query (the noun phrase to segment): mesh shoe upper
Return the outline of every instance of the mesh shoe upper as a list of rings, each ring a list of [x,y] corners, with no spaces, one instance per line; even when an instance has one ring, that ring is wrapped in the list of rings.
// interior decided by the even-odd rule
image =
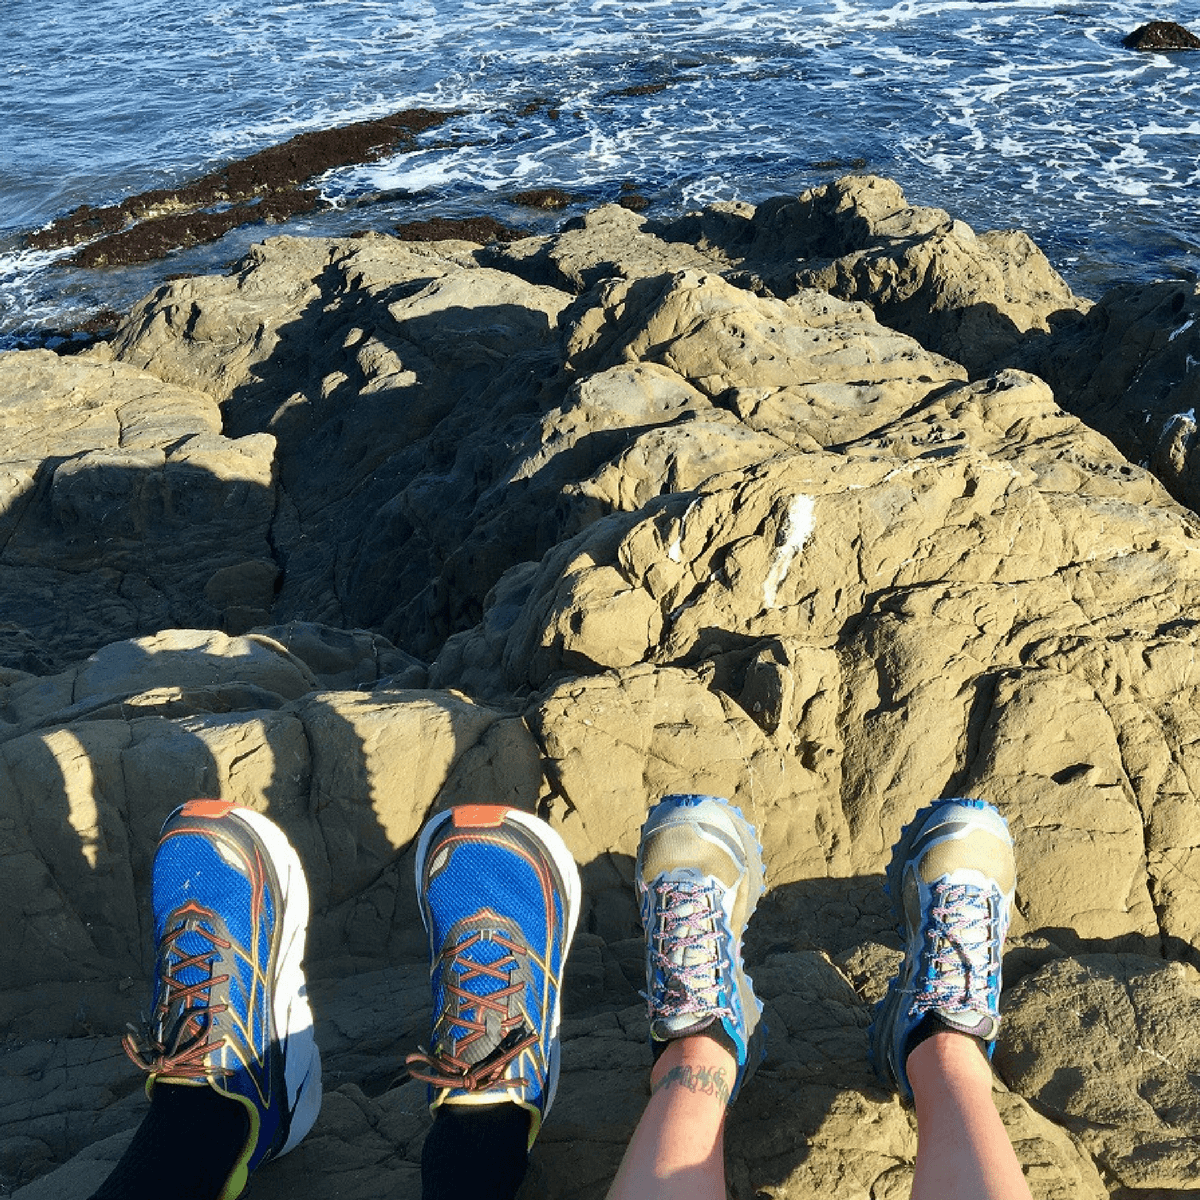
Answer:
[[[431,1105],[513,1101],[531,1111],[530,1145],[552,1101],[559,1073],[559,1023],[562,976],[580,908],[580,885],[577,867],[559,836],[539,818],[500,806],[462,806],[436,815],[427,824],[419,841],[416,865],[417,890],[430,943],[433,1020],[429,1049],[408,1057],[409,1074],[429,1084]]]
[[[912,1097],[905,1067],[909,1038],[926,1014],[933,1013],[944,1025],[980,1038],[991,1053],[1000,1023],[1001,956],[1015,888],[1015,862],[1008,827],[996,809],[980,800],[942,800],[920,811],[898,840],[888,870],[888,885],[905,940],[905,959],[879,1008],[870,1032],[871,1057],[879,1074],[906,1098]]]
[[[760,849],[753,828],[732,805],[714,796],[677,795],[665,797],[650,813],[643,828],[636,869],[636,881],[647,944],[647,993],[652,1040],[663,1041],[701,1032],[717,1024],[732,1046],[739,1068],[730,1099],[757,1066],[765,1049],[760,1005],[742,965],[741,946],[744,930],[766,885]]]
[[[226,1200],[240,1194],[250,1170],[292,1148],[313,1124],[320,1104],[320,1065],[301,965],[308,917],[307,889],[300,863],[281,831],[262,815],[218,801],[193,801],[172,813],[163,826],[153,865],[152,905],[155,925],[156,963],[152,1012],[141,1031],[131,1031],[124,1044],[132,1059],[149,1074],[148,1088],[164,1084],[208,1086],[240,1102],[250,1115],[250,1138],[221,1196]]]

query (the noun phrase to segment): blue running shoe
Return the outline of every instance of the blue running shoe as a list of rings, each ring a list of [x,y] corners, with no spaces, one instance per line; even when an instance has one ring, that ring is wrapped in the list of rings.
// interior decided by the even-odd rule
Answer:
[[[252,1170],[292,1149],[314,1124],[320,1105],[321,1074],[302,966],[309,907],[307,887],[299,859],[281,831],[265,815],[221,801],[197,799],[174,811],[164,823],[154,861],[152,898],[156,945],[156,973],[152,1012],[142,1031],[131,1030],[124,1043],[132,1060],[149,1074],[147,1092],[164,1085],[206,1086],[242,1104],[249,1116],[249,1136],[218,1200],[232,1200],[241,1193]]]
[[[921,810],[902,832],[887,869],[887,885],[906,945],[903,962],[884,999],[879,1004],[869,1033],[871,1061],[880,1077],[909,1101],[913,1093],[905,1069],[910,1037],[929,1013],[948,1028],[980,1038],[990,1059],[1000,1025],[1001,957],[1016,886],[1013,843],[1004,819],[994,807],[981,800],[941,799]]]
[[[555,1096],[560,1068],[560,996],[564,967],[579,915],[581,891],[578,868],[558,833],[536,816],[502,806],[466,805],[439,812],[427,822],[419,839],[415,867],[417,892],[430,945],[433,1018],[429,1047],[407,1057],[410,1076],[428,1084],[431,1112],[443,1104],[480,1105],[513,1102],[530,1111],[530,1147]]]
[[[738,809],[718,797],[700,795],[667,795],[652,809],[642,829],[635,876],[646,940],[647,997],[652,1041],[661,1042],[713,1030],[719,1031],[732,1047],[739,1068],[729,1095],[731,1102],[765,1055],[765,1027],[761,1019],[762,1007],[742,964],[742,940],[745,928],[765,888],[765,871],[755,830]]]

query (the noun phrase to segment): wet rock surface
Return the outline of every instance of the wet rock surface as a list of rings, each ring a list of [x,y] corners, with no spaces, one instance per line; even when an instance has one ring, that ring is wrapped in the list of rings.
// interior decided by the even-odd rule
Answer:
[[[416,134],[443,122],[454,113],[416,109],[366,121],[300,134],[281,144],[233,162],[177,188],[151,190],[107,207],[82,206],[28,237],[29,247],[43,250],[88,243],[69,260],[77,266],[95,267],[144,262],[165,257],[171,250],[212,242],[238,226],[256,223],[279,223],[318,207],[320,191],[302,186],[332,168],[376,160],[413,146]]]
[[[907,1196],[916,1148],[916,1120],[868,1071],[865,1028],[900,954],[882,874],[898,829],[934,795],[977,794],[998,802],[1012,826],[1020,869],[994,1096],[1037,1199],[1178,1194],[1194,1181],[1200,742],[1200,521],[1188,506],[1189,440],[1140,465],[1139,414],[1188,411],[1193,297],[1177,285],[1118,290],[1092,307],[1064,290],[1021,235],[966,234],[945,213],[912,208],[888,181],[852,177],[796,199],[712,209],[665,228],[610,205],[550,236],[512,241],[272,238],[225,276],[173,281],[145,298],[109,341],[67,358],[38,350],[1,355],[0,824],[4,838],[0,1171],[20,1200],[85,1197],[119,1156],[146,1105],[118,1036],[148,1001],[147,881],[158,826],[174,805],[218,794],[271,814],[301,853],[314,901],[307,963],[328,1092],[311,1137],[252,1181],[252,1196],[417,1197],[424,1095],[400,1065],[428,1030],[426,947],[411,882],[416,832],[434,809],[484,799],[542,812],[563,835],[584,875],[584,912],[565,984],[562,1081],[523,1195],[602,1197],[645,1099],[649,1057],[632,859],[646,807],[669,790],[706,790],[734,798],[760,830],[770,882],[745,948],[771,1031],[767,1061],[732,1112],[726,1141],[733,1197]]]
[[[1143,51],[1167,51],[1200,49],[1200,38],[1186,28],[1174,22],[1166,21],[1152,21],[1137,28],[1122,40],[1122,44],[1127,48]]]
[[[496,241],[511,242],[527,236],[527,232],[508,227],[488,216],[453,219],[437,217],[422,221],[407,222],[395,227],[393,231],[397,237],[404,241],[429,241],[462,240],[475,242],[481,245]]]

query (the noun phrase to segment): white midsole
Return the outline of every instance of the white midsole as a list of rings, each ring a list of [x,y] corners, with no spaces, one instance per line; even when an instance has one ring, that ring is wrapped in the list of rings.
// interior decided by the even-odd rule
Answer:
[[[288,1153],[309,1131],[319,1114],[322,1094],[320,1057],[314,1034],[312,1015],[303,968],[303,961],[310,905],[306,879],[299,857],[282,831],[267,816],[240,806],[227,814],[245,823],[263,843],[277,874],[281,893],[275,905],[282,918],[279,959],[274,980],[273,1011],[276,1033],[285,1052],[285,1087],[291,1122],[288,1139],[275,1157]]]

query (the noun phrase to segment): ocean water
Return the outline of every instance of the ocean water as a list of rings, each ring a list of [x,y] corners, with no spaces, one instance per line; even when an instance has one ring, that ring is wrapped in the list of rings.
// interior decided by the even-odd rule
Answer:
[[[1161,0],[1152,10],[1128,0],[812,0],[790,6],[774,0],[504,0],[316,0],[251,3],[241,0],[95,0],[84,7],[8,0],[0,21],[0,347],[16,345],[30,329],[67,326],[102,308],[126,308],[169,273],[221,270],[251,243],[276,232],[345,233],[438,215],[487,214],[540,233],[563,219],[512,203],[520,190],[555,185],[578,197],[577,209],[617,198],[630,182],[650,201],[647,216],[671,216],[719,199],[757,200],[819,184],[855,168],[890,175],[914,203],[940,205],[978,229],[1020,227],[1030,233],[1076,290],[1091,296],[1124,279],[1195,278],[1200,271],[1200,53],[1146,54],[1123,49],[1120,38],[1148,19],[1173,19],[1200,32],[1200,0]],[[78,204],[105,205],[151,187],[171,186],[300,132],[413,107],[438,108],[459,114],[421,137],[417,151],[323,177],[324,210],[284,226],[258,226],[148,266],[85,271],[65,266],[67,252],[33,252],[23,238]]]

